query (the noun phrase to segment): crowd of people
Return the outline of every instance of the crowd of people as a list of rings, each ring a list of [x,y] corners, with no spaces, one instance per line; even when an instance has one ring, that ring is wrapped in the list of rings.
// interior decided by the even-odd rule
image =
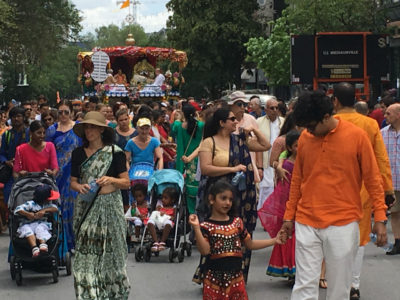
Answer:
[[[13,101],[0,112],[0,131],[1,137],[0,162],[12,171],[2,186],[4,201],[0,214],[3,225],[8,221],[4,207],[8,200],[14,181],[32,172],[44,172],[55,179],[59,192],[66,247],[75,254],[73,273],[77,299],[128,299],[130,288],[126,267],[127,247],[126,238],[127,226],[125,217],[134,206],[141,213],[134,218],[135,234],[131,237],[137,241],[144,221],[148,224],[153,241],[151,251],[158,252],[165,249],[167,236],[174,225],[173,214],[176,196],[173,191],[165,190],[155,211],[149,216],[146,204],[146,189],[130,183],[137,163],[148,163],[155,169],[175,169],[184,174],[187,209],[192,230],[191,241],[196,244],[202,256],[192,281],[203,284],[203,299],[247,299],[246,286],[251,259],[251,250],[274,246],[266,272],[269,276],[286,277],[293,282],[292,299],[318,299],[318,287],[327,288],[327,299],[360,299],[360,277],[365,245],[369,242],[371,232],[376,234],[379,247],[387,242],[386,225],[389,209],[395,242],[388,255],[400,254],[400,200],[400,180],[398,131],[400,127],[400,105],[390,93],[383,96],[380,105],[368,114],[363,103],[355,102],[355,88],[347,82],[334,85],[332,96],[321,90],[304,92],[287,104],[273,97],[264,103],[258,96],[248,97],[242,91],[234,91],[228,98],[200,104],[191,98],[173,103],[165,101],[130,106],[128,101],[103,104],[95,95],[87,100],[61,100],[53,109],[44,97],[15,106]],[[259,241],[252,240],[258,217],[271,239]],[[32,242],[32,257],[37,257],[41,250]],[[156,227],[164,231],[161,237],[156,236]]]

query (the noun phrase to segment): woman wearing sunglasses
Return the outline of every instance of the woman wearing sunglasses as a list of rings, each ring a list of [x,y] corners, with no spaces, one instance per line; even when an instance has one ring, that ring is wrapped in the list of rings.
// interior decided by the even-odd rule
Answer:
[[[245,176],[245,187],[237,190],[236,199],[240,201],[239,210],[239,216],[243,219],[244,225],[250,234],[254,231],[257,217],[256,202],[256,188],[255,188],[253,167],[250,156],[250,151],[267,151],[270,147],[269,143],[259,130],[253,127],[247,127],[240,130],[238,134],[234,134],[238,124],[238,120],[232,111],[227,108],[220,108],[207,120],[204,129],[203,141],[200,145],[199,153],[201,174],[201,178],[198,190],[198,198],[200,202],[197,208],[198,214],[200,218],[204,218],[208,217],[208,206],[204,203],[205,197],[204,196],[210,185],[219,179],[224,178],[230,183],[237,172],[243,172]],[[246,282],[250,263],[251,251],[247,250],[243,256],[243,272]],[[201,271],[203,267],[199,266],[192,281],[200,283],[202,276]]]
[[[68,250],[74,249],[74,236],[72,230],[72,220],[74,207],[73,203],[78,193],[70,189],[71,161],[72,150],[82,145],[81,139],[74,133],[72,129],[76,122],[72,120],[72,116],[73,108],[72,103],[66,100],[62,100],[58,105],[58,121],[49,127],[46,131],[46,141],[51,141],[55,145],[59,169],[56,180],[59,190],[61,198],[61,209],[63,217],[64,229],[66,236],[65,240],[67,244]]]

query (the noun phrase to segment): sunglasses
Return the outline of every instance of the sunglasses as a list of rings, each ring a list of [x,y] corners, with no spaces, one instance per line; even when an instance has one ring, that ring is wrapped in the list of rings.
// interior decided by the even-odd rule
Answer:
[[[235,105],[239,107],[247,107],[248,105],[248,103],[240,102],[236,102]]]
[[[32,111],[32,108],[27,108],[24,110],[31,111]]]
[[[273,110],[278,110],[278,106],[270,106],[272,107],[268,107],[268,109]]]
[[[47,122],[48,121],[52,121],[52,118],[46,118],[43,120]]]
[[[236,117],[234,116],[230,117],[226,119],[229,120],[233,122],[236,121]]]
[[[59,110],[58,113],[61,114],[69,115],[70,113],[70,111],[68,110]]]

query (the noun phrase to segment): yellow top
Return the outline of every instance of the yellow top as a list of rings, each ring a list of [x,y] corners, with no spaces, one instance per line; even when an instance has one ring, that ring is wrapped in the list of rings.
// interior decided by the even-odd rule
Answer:
[[[212,164],[215,166],[224,167],[228,167],[229,165],[229,150],[226,150],[221,148],[216,144],[215,143],[215,148],[213,160]],[[210,152],[212,155],[213,149],[213,141],[211,137],[209,137],[202,141],[200,145],[199,153],[200,152]]]

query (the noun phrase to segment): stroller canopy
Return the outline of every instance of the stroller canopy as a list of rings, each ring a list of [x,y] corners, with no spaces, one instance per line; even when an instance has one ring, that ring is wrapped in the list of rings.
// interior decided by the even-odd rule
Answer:
[[[11,191],[8,204],[9,209],[13,212],[16,207],[30,200],[33,200],[33,196],[35,189],[38,185],[44,184],[48,184],[53,190],[58,191],[58,188],[54,179],[45,173],[41,172],[35,173],[29,173],[27,176],[18,178],[14,184]],[[57,203],[60,201],[58,199]]]
[[[159,186],[176,185],[180,188],[180,192],[183,192],[184,183],[184,179],[182,174],[178,171],[173,169],[162,169],[164,170],[159,170],[154,172],[152,176],[150,178],[148,184],[148,192],[152,191],[153,186]],[[158,190],[159,195],[163,191]]]

